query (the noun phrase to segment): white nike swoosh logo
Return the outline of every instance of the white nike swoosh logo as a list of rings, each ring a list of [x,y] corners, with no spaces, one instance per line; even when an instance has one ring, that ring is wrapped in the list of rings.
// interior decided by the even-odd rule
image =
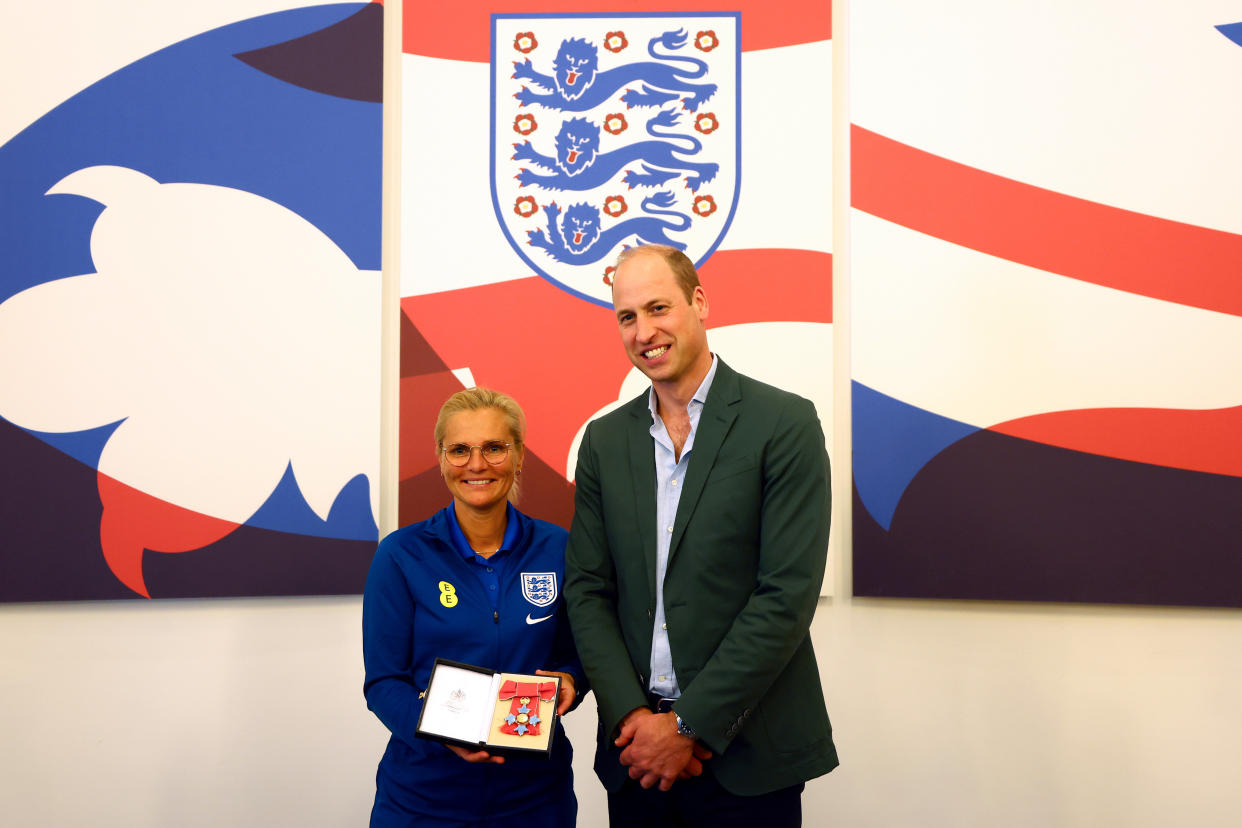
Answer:
[[[555,614],[552,614],[538,618],[533,618],[529,612],[526,618],[526,623],[529,625],[537,624],[552,618]]]

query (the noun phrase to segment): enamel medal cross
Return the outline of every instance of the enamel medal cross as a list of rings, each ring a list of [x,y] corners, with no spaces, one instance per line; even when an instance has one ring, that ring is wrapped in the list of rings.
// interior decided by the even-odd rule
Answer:
[[[498,695],[499,701],[510,700],[510,710],[500,728],[501,733],[519,736],[529,735],[536,736],[540,734],[540,726],[543,720],[539,715],[539,702],[551,702],[555,697],[557,685],[556,681],[540,682],[518,682],[510,680],[501,685]]]

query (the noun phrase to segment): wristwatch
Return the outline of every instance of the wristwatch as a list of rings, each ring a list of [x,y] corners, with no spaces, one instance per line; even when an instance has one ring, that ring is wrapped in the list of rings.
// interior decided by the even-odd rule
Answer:
[[[678,733],[693,740],[697,739],[695,731],[674,711]]]

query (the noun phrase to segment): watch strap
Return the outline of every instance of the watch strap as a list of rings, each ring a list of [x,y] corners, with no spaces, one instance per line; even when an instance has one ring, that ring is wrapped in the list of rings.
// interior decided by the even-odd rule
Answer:
[[[684,721],[680,715],[673,711],[674,712],[678,733],[691,739],[696,739],[697,737],[695,731]]]

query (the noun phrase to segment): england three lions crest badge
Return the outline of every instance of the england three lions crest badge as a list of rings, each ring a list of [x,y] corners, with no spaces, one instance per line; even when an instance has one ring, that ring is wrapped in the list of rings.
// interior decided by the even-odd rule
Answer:
[[[538,607],[548,606],[555,602],[557,595],[557,578],[555,572],[546,572],[534,573],[522,572],[520,577],[523,595],[528,602]]]
[[[624,15],[492,14],[491,185],[495,212],[513,249],[535,272],[572,293],[606,307],[611,305],[611,264],[623,248],[640,244],[662,243],[682,249],[698,266],[720,245],[736,209],[740,179],[740,17],[739,13],[686,13]]]

